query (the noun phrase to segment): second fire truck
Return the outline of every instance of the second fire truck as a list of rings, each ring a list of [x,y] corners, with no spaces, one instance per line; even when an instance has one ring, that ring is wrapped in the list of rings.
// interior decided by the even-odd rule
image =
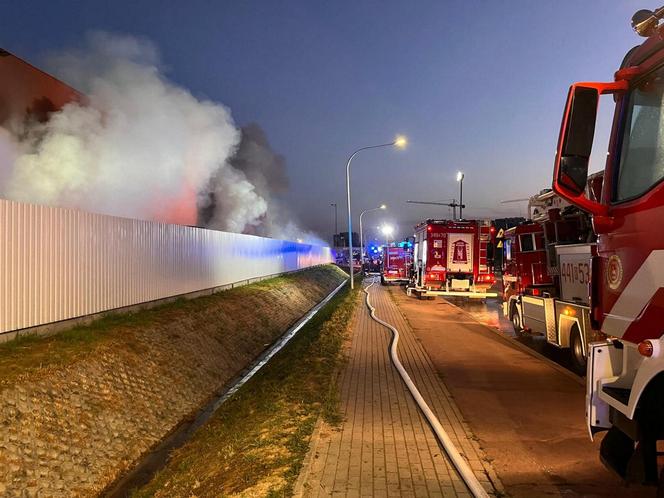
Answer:
[[[381,284],[385,285],[393,283],[407,283],[409,280],[410,269],[412,264],[412,253],[407,247],[399,246],[386,246],[383,247],[383,254],[381,270]]]
[[[529,333],[544,336],[549,344],[559,348],[568,349],[575,369],[580,373],[585,372],[587,344],[600,336],[591,324],[589,296],[587,290],[590,277],[590,259],[596,249],[595,238],[587,214],[564,201],[549,189],[531,198],[530,203],[531,220],[507,230],[504,238],[503,313],[511,321],[517,334]],[[589,188],[598,185],[596,178],[590,178]]]
[[[496,297],[498,293],[490,291],[495,282],[493,267],[493,241],[494,229],[490,221],[464,220],[439,220],[429,219],[415,227],[415,237],[413,261],[413,274],[407,291],[409,295],[415,294],[419,297],[432,296],[454,296],[474,298]]]

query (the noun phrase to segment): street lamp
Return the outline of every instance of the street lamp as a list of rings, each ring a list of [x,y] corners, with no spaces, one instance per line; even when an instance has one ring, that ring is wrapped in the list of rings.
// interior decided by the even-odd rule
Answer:
[[[385,235],[386,239],[386,244],[389,244],[389,236],[393,235],[394,229],[391,225],[383,225],[381,228],[382,233]]]
[[[333,242],[332,241],[333,246],[336,246],[336,239],[338,235],[338,228],[337,207],[337,203],[331,203],[330,206],[335,208],[334,209],[334,221],[335,219],[334,225],[334,229]]]
[[[462,214],[462,210],[464,206],[463,203],[463,187],[464,173],[460,171],[458,171],[456,177],[456,181],[460,183],[460,191],[459,212],[459,220],[463,219]]]
[[[397,136],[393,142],[359,148],[350,156],[347,162],[346,169],[347,204],[348,214],[348,233],[349,255],[350,277],[351,289],[354,289],[353,249],[352,236],[352,219],[351,202],[350,179],[350,166],[353,159],[358,153],[364,150],[390,146],[394,146],[401,149],[405,148],[407,144],[407,139],[402,136]]]
[[[382,204],[378,207],[365,210],[361,213],[359,217],[360,237],[360,244],[361,256],[360,254],[361,270],[365,269],[364,268],[364,253],[363,232],[362,217],[365,213],[377,210],[384,210],[388,207],[384,204]]]

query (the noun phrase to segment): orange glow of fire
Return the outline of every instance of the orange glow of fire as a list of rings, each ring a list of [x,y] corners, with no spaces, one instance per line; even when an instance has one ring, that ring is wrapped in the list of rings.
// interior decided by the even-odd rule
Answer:
[[[182,189],[181,193],[177,197],[170,199],[159,199],[159,205],[155,210],[155,219],[162,222],[174,224],[187,225],[197,225],[197,196],[195,191],[190,185],[185,184]]]

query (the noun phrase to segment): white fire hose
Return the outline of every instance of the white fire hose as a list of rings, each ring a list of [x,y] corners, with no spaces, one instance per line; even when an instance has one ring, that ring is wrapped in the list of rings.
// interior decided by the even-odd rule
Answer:
[[[475,498],[488,498],[489,496],[478,480],[474,473],[466,461],[460,454],[443,428],[439,420],[427,404],[418,389],[401,363],[398,356],[397,347],[399,339],[399,331],[392,325],[378,318],[375,314],[375,309],[370,302],[368,289],[376,283],[374,279],[371,284],[362,288],[366,294],[366,303],[370,311],[371,318],[391,330],[393,334],[393,339],[390,345],[390,358],[403,380],[415,401],[431,426],[435,435],[469,489]]]

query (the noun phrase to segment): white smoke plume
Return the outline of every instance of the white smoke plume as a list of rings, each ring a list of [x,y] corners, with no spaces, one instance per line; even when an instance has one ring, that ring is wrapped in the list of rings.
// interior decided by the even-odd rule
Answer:
[[[320,245],[328,245],[314,233],[302,229],[296,221],[296,217],[287,207],[284,197],[288,192],[289,184],[285,158],[273,150],[263,129],[257,123],[251,123],[241,128],[241,138],[238,148],[229,161],[234,170],[242,173],[254,187],[257,194],[266,201],[267,209],[260,217],[258,222],[246,227],[244,231],[257,235],[289,240],[300,240]],[[223,180],[227,173],[221,168],[211,179],[207,190],[201,194],[199,224],[213,228],[220,228],[229,215],[230,207],[225,205],[224,196],[225,189]]]
[[[191,93],[169,81],[163,74],[157,49],[151,42],[133,37],[94,33],[89,36],[85,48],[49,57],[48,67],[54,74],[88,96],[89,102],[85,105],[70,103],[44,123],[5,124],[9,129],[0,129],[0,154],[14,159],[10,171],[0,171],[0,193],[11,199],[78,208],[110,214],[186,224],[196,224],[198,196],[214,174],[217,203],[224,216],[215,215],[215,228],[240,232],[259,225],[267,210],[267,201],[241,171],[228,163],[240,140],[240,135],[227,108],[220,104],[195,98]]]

